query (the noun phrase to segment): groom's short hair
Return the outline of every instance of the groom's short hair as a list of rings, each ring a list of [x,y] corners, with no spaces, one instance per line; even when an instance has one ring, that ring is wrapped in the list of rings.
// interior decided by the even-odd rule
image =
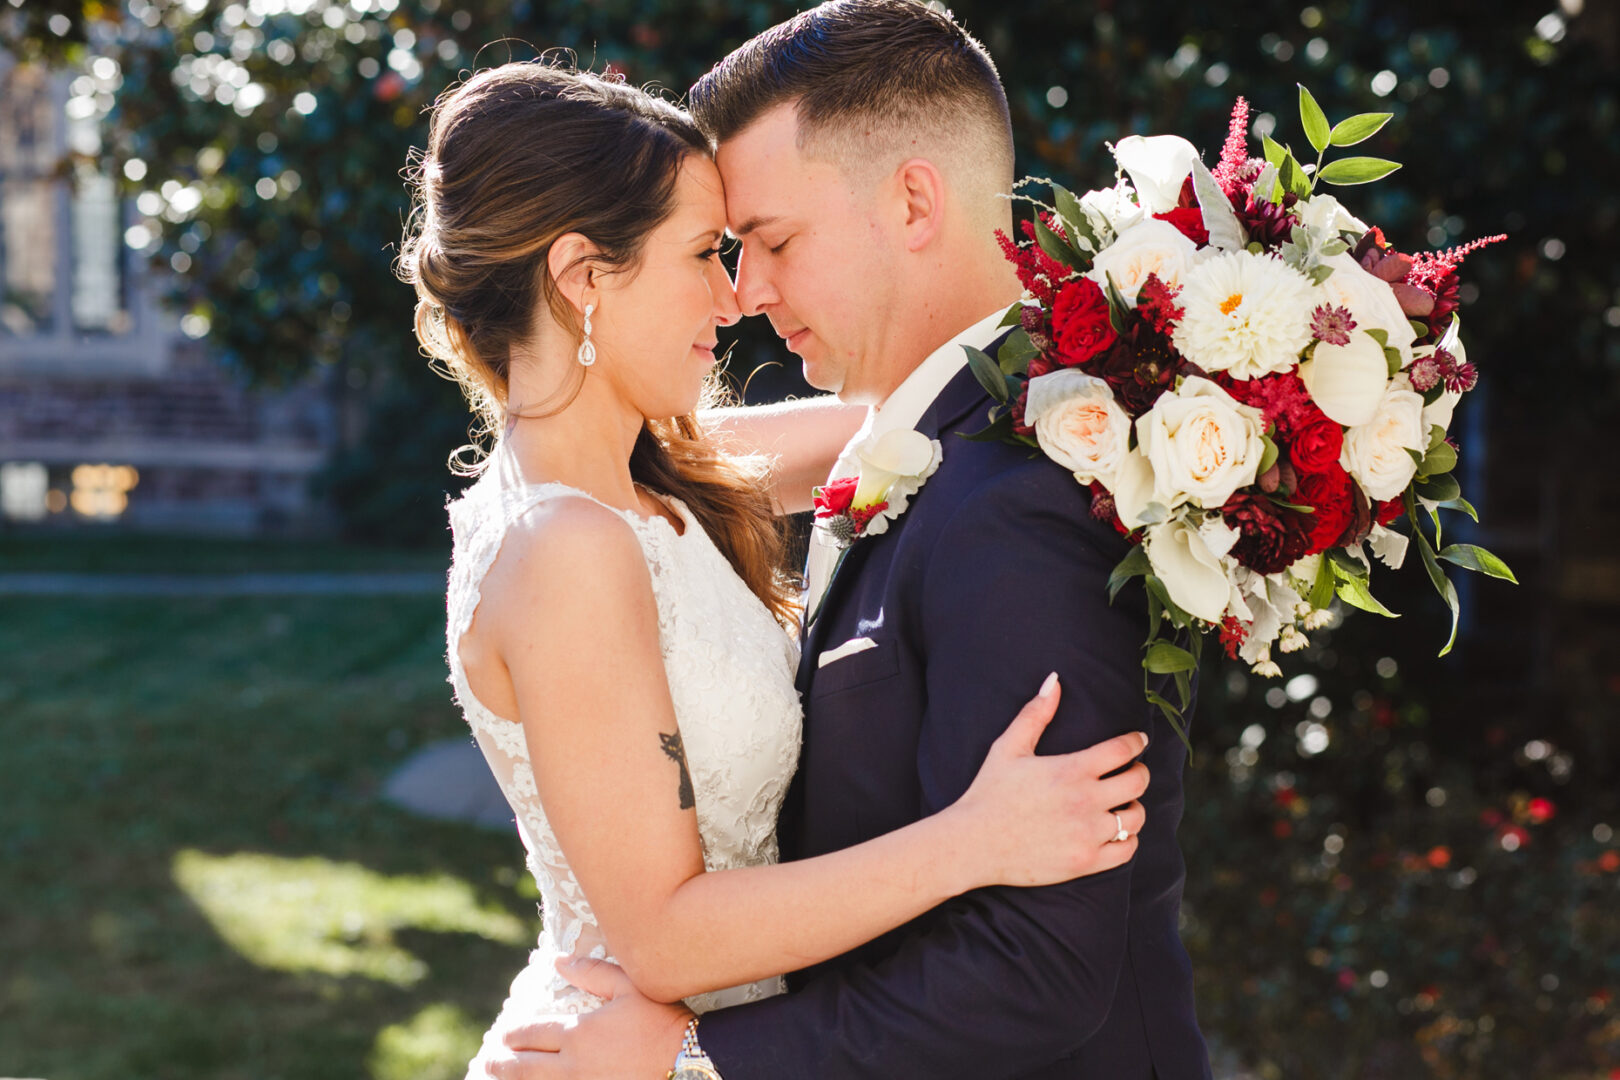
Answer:
[[[938,7],[913,0],[830,0],[754,37],[722,60],[691,89],[687,107],[713,144],[720,145],[780,104],[796,101],[799,147],[849,167],[891,156],[873,150],[909,146],[919,134],[937,145],[949,145],[995,175],[999,191],[1011,181],[1013,166],[1012,134],[1007,100],[993,61],[984,47]],[[913,136],[896,143],[899,132]]]

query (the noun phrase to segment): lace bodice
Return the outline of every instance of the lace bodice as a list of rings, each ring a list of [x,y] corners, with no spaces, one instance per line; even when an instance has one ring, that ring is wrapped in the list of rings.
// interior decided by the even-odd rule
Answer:
[[[798,647],[738,576],[683,504],[665,497],[685,523],[681,532],[662,516],[647,518],[609,506],[635,532],[649,567],[657,607],[661,653],[692,780],[705,866],[710,871],[774,862],[777,857],[776,818],[799,755],[801,713],[793,681]],[[462,711],[512,808],[541,897],[543,930],[529,965],[514,984],[507,1006],[533,1012],[577,1012],[594,1008],[600,1001],[565,984],[551,967],[556,955],[610,956],[590,906],[549,826],[537,791],[524,732],[519,722],[493,714],[471,692],[458,650],[478,608],[481,585],[511,525],[547,499],[593,497],[559,483],[529,484],[514,477],[511,457],[498,451],[486,474],[449,508],[455,546],[446,599],[449,676]],[[756,999],[782,990],[780,978],[688,999],[695,1012]]]

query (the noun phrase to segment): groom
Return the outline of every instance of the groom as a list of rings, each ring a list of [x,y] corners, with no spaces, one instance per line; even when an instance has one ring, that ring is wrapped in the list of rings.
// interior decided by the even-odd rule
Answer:
[[[1088,492],[1060,467],[1017,446],[959,438],[984,427],[991,402],[966,367],[963,344],[991,350],[1019,287],[992,234],[1009,227],[1013,156],[1007,102],[990,58],[952,19],[911,0],[832,0],[760,35],[729,56],[691,90],[692,112],[717,146],[731,228],[743,243],[736,290],[744,313],[764,313],[804,364],[808,382],[873,410],[859,437],[912,427],[943,443],[943,462],[884,533],[858,539],[835,573],[826,548],[812,553],[807,611],[822,607],[807,629],[798,681],[806,709],[801,765],[779,825],[784,858],[807,858],[864,841],[943,808],[964,793],[995,737],[1049,670],[1062,675],[1063,701],[1040,747],[1049,754],[1078,750],[1133,729],[1149,731],[1147,820],[1136,859],[1118,869],[1053,887],[986,889],[964,895],[865,947],[790,977],[790,994],[704,1015],[682,1057],[698,1064],[673,1076],[733,1080],[887,1080],[907,1077],[1048,1080],[1201,1080],[1211,1075],[1177,923],[1184,871],[1175,835],[1182,811],[1183,744],[1144,698],[1139,648],[1147,618],[1141,589],[1126,589],[1110,607],[1105,584],[1127,543],[1091,512]],[[496,1064],[498,1077],[568,1076],[663,1080],[678,1056],[684,1017],[635,997],[613,968],[585,969],[570,975],[615,1001],[566,1028],[543,1024],[508,1034],[508,1046],[559,1051]],[[859,466],[848,451],[833,475],[853,475]]]

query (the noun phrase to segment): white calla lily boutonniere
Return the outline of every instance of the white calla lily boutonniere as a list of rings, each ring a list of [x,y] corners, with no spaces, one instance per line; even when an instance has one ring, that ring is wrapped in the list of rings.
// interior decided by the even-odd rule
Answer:
[[[908,509],[910,498],[938,468],[942,458],[941,442],[912,429],[900,429],[867,438],[854,448],[860,466],[858,475],[838,479],[814,490],[815,530],[819,541],[844,550],[861,537],[886,532],[889,522]]]

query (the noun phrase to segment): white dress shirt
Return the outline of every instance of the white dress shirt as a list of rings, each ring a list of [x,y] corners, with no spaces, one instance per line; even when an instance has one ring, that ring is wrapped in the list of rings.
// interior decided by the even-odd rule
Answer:
[[[964,345],[985,349],[998,335],[1006,308],[1001,308],[962,331],[925,358],[881,404],[869,410],[865,423],[845,447],[829,475],[828,481],[858,474],[859,465],[854,449],[865,439],[899,429],[914,428],[943,389],[967,363]],[[814,612],[829,581],[839,550],[812,537],[806,564],[806,613]]]

